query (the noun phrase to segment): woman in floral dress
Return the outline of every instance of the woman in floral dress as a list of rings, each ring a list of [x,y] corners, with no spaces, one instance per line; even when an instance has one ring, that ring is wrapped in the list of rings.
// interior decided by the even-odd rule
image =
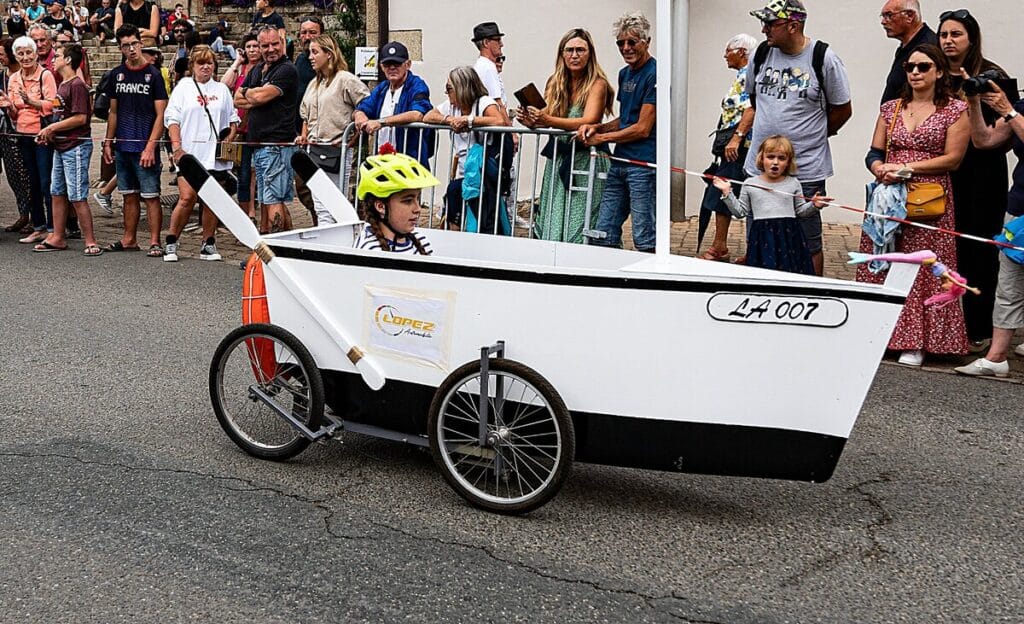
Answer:
[[[612,112],[615,91],[598,63],[591,35],[585,30],[577,28],[569,31],[561,39],[557,53],[555,73],[549,78],[545,92],[546,107],[543,111],[532,106],[518,112],[518,121],[531,128],[545,127],[573,131],[583,125],[599,123]],[[573,154],[572,137],[560,137],[553,140],[554,152],[546,164],[540,188],[540,209],[535,218],[534,228],[537,238],[582,244],[584,230],[595,226],[604,185],[604,175],[611,163],[605,158],[596,158],[590,208],[591,223],[586,224],[587,195],[585,191],[569,191],[559,172],[559,165]],[[589,170],[591,163],[588,147],[576,143],[575,152],[571,166],[573,170]],[[571,187],[585,187],[587,181],[585,175],[572,175]]]
[[[934,225],[954,229],[955,211],[950,174],[960,163],[965,153],[970,134],[966,103],[955,96],[951,90],[947,59],[936,46],[924,45],[917,47],[904,65],[908,78],[908,85],[902,98],[884,103],[877,121],[872,146],[873,151],[886,153],[884,161],[876,160],[870,164],[871,171],[881,183],[894,184],[903,182],[896,172],[908,168],[912,173],[911,182],[937,182],[945,189],[946,211]],[[889,349],[901,351],[900,364],[920,367],[926,354],[967,354],[968,344],[962,308],[957,304],[925,308],[924,300],[939,292],[940,282],[924,269],[918,274],[889,343]],[[897,240],[897,251],[907,253],[927,249],[934,251],[945,265],[953,270],[957,269],[956,243],[952,236],[913,226],[903,226]],[[857,281],[880,283],[886,275],[869,273],[866,265],[860,265],[857,275]],[[861,252],[872,253],[872,241],[862,234]]]

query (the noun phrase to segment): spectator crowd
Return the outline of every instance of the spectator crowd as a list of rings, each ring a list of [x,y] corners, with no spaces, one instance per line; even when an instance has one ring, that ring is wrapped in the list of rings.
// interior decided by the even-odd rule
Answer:
[[[362,164],[353,161],[354,145],[388,145],[416,163],[416,175],[446,171],[443,228],[508,235],[522,219],[516,209],[514,165],[523,128],[556,130],[540,152],[546,159],[528,226],[532,237],[620,248],[627,219],[637,251],[655,252],[656,61],[651,52],[651,23],[639,12],[624,13],[609,29],[622,60],[614,82],[599,64],[593,35],[582,27],[567,31],[558,43],[552,72],[540,90],[530,85],[510,97],[503,80],[505,35],[496,22],[480,22],[470,34],[476,57],[448,72],[441,98],[413,71],[409,50],[399,41],[386,42],[376,55],[383,79],[372,89],[350,72],[340,47],[316,14],[302,18],[293,39],[269,0],[258,0],[250,29],[234,47],[223,19],[203,39],[181,3],[165,14],[151,0],[101,0],[92,13],[78,1],[11,2],[0,52],[0,156],[20,214],[6,229],[39,253],[66,250],[70,239],[83,238],[85,256],[133,250],[176,262],[181,238],[199,205],[200,259],[217,260],[216,219],[182,177],[177,180],[178,199],[165,232],[160,204],[163,157],[172,169],[185,154],[192,155],[230,192],[263,233],[292,229],[291,205],[296,196],[315,224],[334,218],[291,169],[292,154],[305,150],[339,188],[349,190]],[[715,236],[701,258],[821,276],[824,261],[820,209],[830,203],[826,186],[834,171],[830,141],[853,115],[853,96],[844,62],[831,45],[806,33],[810,15],[801,0],[773,0],[749,14],[760,24],[763,42],[743,32],[728,39],[723,57],[734,78],[722,102],[702,208],[715,218]],[[990,238],[1024,211],[1024,164],[1009,173],[1006,151],[1024,156],[1024,111],[1004,69],[983,55],[981,26],[965,9],[942,12],[931,29],[917,0],[886,0],[878,16],[886,36],[899,41],[891,67],[878,69],[883,96],[864,163],[873,178],[869,209],[911,219],[919,207],[937,227]],[[919,366],[928,354],[985,354],[959,373],[1004,376],[1013,331],[1024,326],[1024,270],[996,247],[909,225],[898,226],[866,220],[861,251],[935,251],[949,269],[961,271],[983,294],[942,308],[924,306],[940,285],[923,271],[915,283],[890,344],[905,365]],[[94,197],[101,210],[113,215],[113,188],[123,197],[123,235],[105,246],[95,239],[88,192],[94,116],[108,121],[100,151],[102,187]],[[84,32],[120,49],[124,61],[93,84],[85,49],[78,43]],[[726,236],[733,218],[746,219],[746,256],[731,259]],[[876,263],[859,268],[857,280],[878,283],[885,276]],[[452,135],[451,163],[436,154],[439,131]],[[136,238],[144,205],[149,237],[142,246]],[[166,68],[160,45],[175,46]]]

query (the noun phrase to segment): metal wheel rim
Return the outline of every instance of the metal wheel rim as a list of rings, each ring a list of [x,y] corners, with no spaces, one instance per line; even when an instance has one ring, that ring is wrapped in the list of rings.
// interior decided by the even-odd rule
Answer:
[[[312,396],[308,372],[299,359],[287,345],[276,337],[263,333],[255,333],[240,337],[233,343],[219,363],[216,380],[218,387],[222,412],[233,431],[252,446],[269,451],[279,450],[294,442],[300,435],[288,422],[263,402],[250,396],[248,387],[255,385],[273,397],[276,404],[308,423]],[[252,365],[259,362],[254,339],[273,342],[276,362],[273,376],[265,375],[262,367]]]
[[[529,501],[542,493],[556,476],[563,452],[563,433],[551,406],[535,386],[516,374],[504,371],[491,371],[488,384],[490,389],[489,409],[493,414],[498,400],[494,395],[495,379],[500,375],[505,381],[504,398],[511,411],[503,410],[501,421],[488,423],[488,431],[493,434],[503,426],[513,433],[509,440],[499,445],[502,456],[513,473],[501,484],[494,480],[496,495],[479,487],[481,481],[487,486],[494,477],[494,461],[483,461],[491,448],[480,446],[478,438],[472,438],[464,430],[468,426],[474,429],[479,425],[479,410],[476,402],[479,397],[480,373],[465,379],[445,396],[436,423],[436,432],[441,456],[450,475],[465,488],[487,502],[499,505],[514,505]],[[463,431],[450,426],[452,421],[459,423]],[[549,423],[550,430],[545,431],[541,424]],[[519,496],[511,496],[513,490],[519,490]],[[533,484],[527,491],[523,491],[526,484]],[[509,495],[499,495],[503,488]],[[473,468],[484,468],[475,473]],[[475,458],[472,453],[481,453]]]

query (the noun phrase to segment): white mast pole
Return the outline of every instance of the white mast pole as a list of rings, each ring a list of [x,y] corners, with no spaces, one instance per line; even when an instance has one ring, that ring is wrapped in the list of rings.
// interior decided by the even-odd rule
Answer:
[[[672,0],[658,0],[656,18],[657,54],[657,141],[656,154],[657,158],[656,183],[657,210],[656,215],[656,238],[657,256],[659,260],[667,259],[670,254],[671,212],[671,183],[672,107],[673,25]],[[688,0],[675,0],[680,4],[678,8],[681,13],[677,21],[681,29],[680,38],[684,46],[688,41]],[[685,81],[676,92],[677,96],[686,97]],[[686,64],[688,55],[683,48],[680,61]],[[685,134],[686,118],[678,120]]]

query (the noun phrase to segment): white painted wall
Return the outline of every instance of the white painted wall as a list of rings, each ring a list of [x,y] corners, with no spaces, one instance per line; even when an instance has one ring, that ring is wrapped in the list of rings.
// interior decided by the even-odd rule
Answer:
[[[470,40],[473,24],[495,20],[506,34],[504,81],[509,93],[532,81],[541,88],[553,69],[557,44],[563,32],[578,26],[588,29],[596,39],[598,59],[613,82],[621,63],[611,32],[611,23],[625,10],[641,9],[654,22],[655,1],[643,0],[627,3],[604,0],[577,0],[554,2],[531,0],[486,5],[474,0],[444,0],[436,10],[425,6],[421,0],[391,0],[391,29],[423,31],[423,62],[416,62],[413,70],[430,83],[435,104],[441,101],[446,72],[457,64],[471,64],[477,53]],[[841,202],[858,206],[863,205],[863,185],[869,178],[862,161],[870,141],[884,80],[898,42],[886,38],[877,18],[884,0],[841,2],[833,0],[804,0],[810,13],[806,33],[829,42],[847,65],[853,92],[854,116],[832,144],[837,175],[829,181],[829,192]],[[735,34],[744,31],[760,39],[760,23],[747,13],[765,4],[756,0],[691,0],[689,118],[686,125],[689,138],[686,162],[672,163],[700,171],[710,162],[708,134],[718,119],[720,100],[733,78],[722,57],[726,42]],[[1003,66],[1012,75],[1024,79],[1024,50],[1019,33],[1024,32],[1024,11],[1019,3],[1006,0],[959,0],[949,5],[922,0],[926,21],[936,28],[938,13],[951,8],[969,8],[982,25],[986,56]],[[687,184],[687,215],[697,213],[703,184],[691,180]],[[824,215],[826,221],[859,221],[858,214],[829,208]]]

